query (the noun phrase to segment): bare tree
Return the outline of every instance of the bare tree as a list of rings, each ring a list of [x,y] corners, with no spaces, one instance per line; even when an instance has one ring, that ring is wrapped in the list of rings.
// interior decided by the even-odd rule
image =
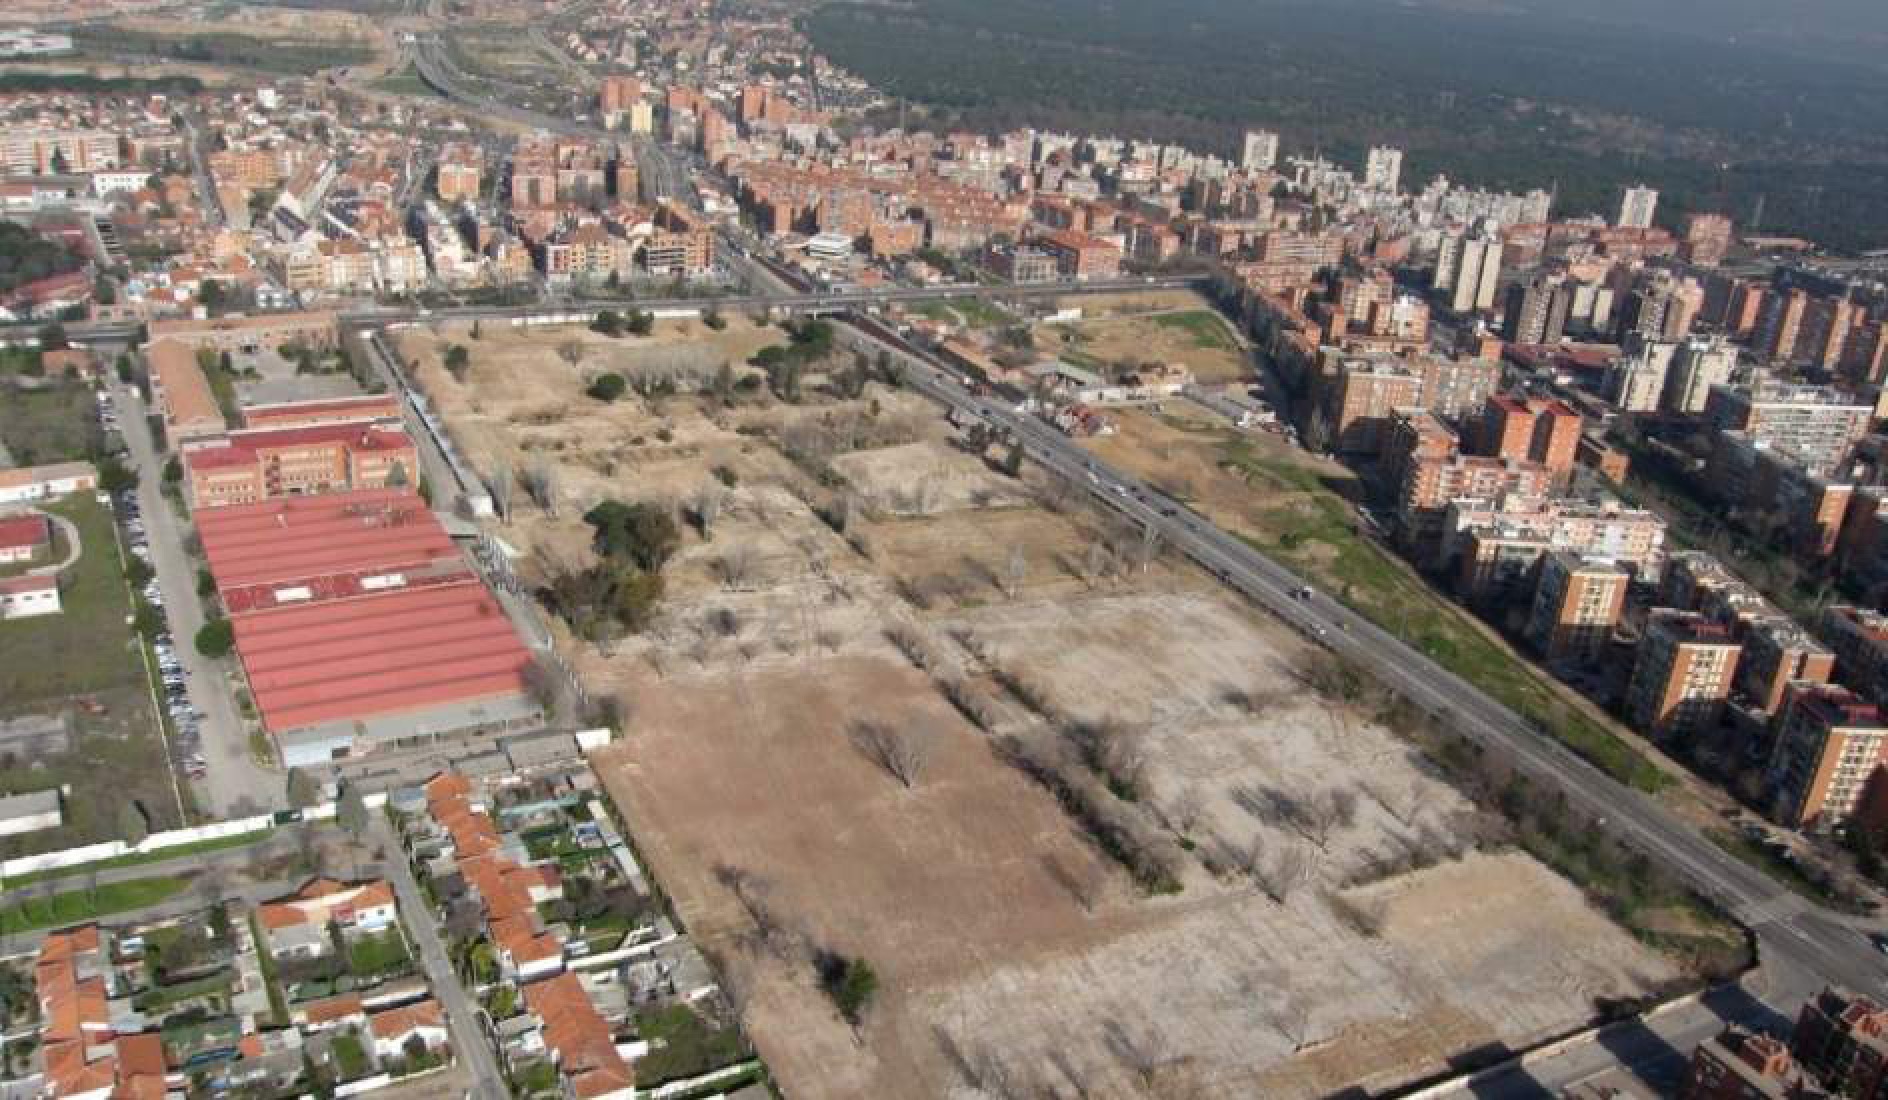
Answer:
[[[715,865],[713,874],[717,882],[729,890],[752,924],[754,941],[758,947],[777,955],[783,955],[789,945],[785,927],[771,904],[771,888],[764,880],[746,870],[724,863]]]
[[[1393,819],[1406,827],[1412,827],[1421,809],[1420,795],[1414,784],[1409,782],[1395,782],[1389,779],[1377,778],[1364,781],[1364,789]]]
[[[506,523],[510,523],[516,482],[511,467],[507,464],[501,464],[495,469],[490,482],[490,493],[499,518]]]
[[[1143,784],[1147,762],[1140,735],[1118,720],[1110,718],[1094,723],[1081,723],[1070,732],[1082,754],[1084,763],[1093,771],[1107,780],[1122,796],[1137,796]],[[1043,704],[1039,700],[1031,709],[1044,710]]]
[[[1325,899],[1333,914],[1354,931],[1367,938],[1374,938],[1381,935],[1387,916],[1387,906],[1381,898],[1352,899],[1334,891],[1326,893]]]
[[[555,517],[557,513],[557,486],[553,469],[545,463],[536,462],[519,471],[517,477],[522,488],[539,509],[549,516]]]
[[[1292,1045],[1294,1050],[1301,1050],[1308,1042],[1310,1031],[1311,1006],[1303,994],[1285,981],[1277,984],[1275,993],[1270,1002],[1268,1021]]]
[[[1006,596],[1012,600],[1016,597],[1028,574],[1028,564],[1027,559],[1020,545],[1011,546],[1006,562],[1002,579],[1002,586]]]
[[[1358,798],[1354,791],[1344,788],[1331,788],[1318,793],[1305,801],[1302,819],[1310,837],[1320,850],[1328,850],[1331,835],[1336,828],[1349,827],[1355,820]]]
[[[849,736],[860,752],[908,789],[914,786],[929,758],[931,746],[929,739],[909,726],[896,727],[872,720],[856,720],[849,727]]]
[[[1104,1024],[1103,1033],[1104,1045],[1139,1081],[1143,1089],[1151,1089],[1163,1068],[1175,1060],[1162,1035],[1151,1030],[1130,1028],[1119,1020],[1111,1019]]]
[[[723,581],[729,588],[740,589],[747,587],[753,578],[755,567],[755,556],[752,544],[746,540],[740,540],[731,544],[716,562]]]
[[[1084,581],[1092,586],[1111,574],[1113,564],[1111,550],[1105,542],[1098,540],[1090,543],[1083,557],[1081,570]]]
[[[586,348],[582,341],[577,339],[569,339],[560,343],[556,349],[558,356],[569,365],[575,367],[584,360]]]
[[[1290,843],[1268,854],[1260,835],[1255,835],[1247,847],[1240,852],[1240,870],[1250,877],[1265,895],[1276,904],[1284,904],[1292,894],[1309,877],[1310,861],[1301,845]]]
[[[1159,553],[1162,539],[1161,529],[1151,523],[1142,527],[1141,536],[1136,548],[1136,564],[1141,571],[1146,571]]]
[[[1197,827],[1203,813],[1203,801],[1198,785],[1189,783],[1181,788],[1172,796],[1164,810],[1170,825],[1181,837],[1190,839],[1192,833]]]
[[[711,538],[713,527],[724,509],[726,501],[726,491],[718,484],[711,482],[698,488],[691,498],[688,507],[689,514],[703,538]]]
[[[1099,900],[1105,884],[1101,869],[1091,861],[1084,860],[1074,866],[1054,854],[1044,855],[1042,862],[1045,872],[1076,901],[1085,913],[1092,913]]]

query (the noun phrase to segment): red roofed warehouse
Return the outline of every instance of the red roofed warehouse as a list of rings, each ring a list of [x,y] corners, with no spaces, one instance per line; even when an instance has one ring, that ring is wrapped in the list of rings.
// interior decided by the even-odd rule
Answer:
[[[486,729],[525,729],[541,717],[527,690],[526,670],[532,661],[501,608],[417,494],[403,487],[292,497],[201,510],[197,519],[204,551],[235,630],[237,650],[264,725],[276,737],[286,766],[302,767],[368,751],[378,743]]]

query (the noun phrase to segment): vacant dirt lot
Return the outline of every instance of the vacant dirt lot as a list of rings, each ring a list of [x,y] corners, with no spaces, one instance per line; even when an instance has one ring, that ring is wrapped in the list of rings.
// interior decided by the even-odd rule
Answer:
[[[598,758],[598,769],[687,928],[721,961],[759,1049],[792,1096],[1321,1096],[1351,1084],[1383,1087],[1433,1071],[1471,1046],[1521,1043],[1586,1019],[1596,997],[1633,995],[1671,977],[1671,967],[1626,937],[1537,862],[1472,845],[1486,825],[1386,732],[1313,698],[1295,678],[1297,643],[1183,567],[1143,557],[1136,535],[1043,505],[1043,488],[1006,477],[949,443],[945,425],[907,395],[873,386],[858,400],[819,393],[797,406],[754,396],[729,408],[707,397],[628,398],[607,406],[580,395],[595,370],[667,369],[697,329],[638,342],[584,338],[574,366],[555,350],[572,333],[482,334],[464,385],[448,378],[435,356],[464,336],[409,336],[406,352],[476,463],[541,463],[555,471],[563,506],[554,518],[529,509],[500,535],[529,553],[588,554],[579,506],[599,496],[717,500],[707,531],[690,530],[665,573],[668,594],[655,627],[602,653],[556,626],[560,647],[592,693],[623,700],[627,735]],[[1174,855],[1169,892],[1148,893],[1049,790],[1012,763],[1025,739],[1075,742],[1105,729],[1119,753],[1074,779]],[[880,992],[855,1035],[817,987],[814,960],[823,951],[869,961]],[[817,441],[824,460],[789,459],[771,440]],[[756,347],[773,336],[733,324],[722,338]],[[900,768],[887,762],[886,733],[901,745]]]
[[[928,515],[974,507],[1015,506],[1029,500],[1014,480],[995,472],[986,463],[963,451],[933,441],[851,453],[834,460],[835,469],[846,478],[857,501],[870,510],[898,515]]]
[[[419,385],[440,412],[459,449],[485,477],[503,468],[517,474],[538,467],[551,473],[558,499],[577,514],[603,496],[643,498],[692,494],[722,466],[745,479],[783,478],[791,466],[754,435],[801,425],[803,434],[873,433],[902,442],[921,430],[939,434],[938,422],[920,398],[872,386],[863,400],[839,401],[824,392],[824,379],[810,379],[808,403],[789,407],[768,399],[756,370],[745,363],[757,350],[785,342],[783,332],[732,315],[721,333],[693,321],[660,321],[649,337],[610,338],[576,327],[538,328],[483,326],[476,340],[465,325],[413,328],[401,334],[400,353],[411,364]],[[584,392],[597,375],[620,373],[632,391],[615,402],[598,401]],[[741,384],[735,401],[725,402],[694,395],[709,388],[724,365]],[[443,366],[443,355],[453,345],[465,347],[471,361],[463,381],[455,381]]]

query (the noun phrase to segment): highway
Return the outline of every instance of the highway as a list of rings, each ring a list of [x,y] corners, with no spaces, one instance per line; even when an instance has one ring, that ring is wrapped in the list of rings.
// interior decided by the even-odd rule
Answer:
[[[661,312],[713,308],[726,312],[844,313],[887,304],[909,304],[967,298],[1012,298],[1061,297],[1196,287],[1204,278],[1199,276],[1165,276],[1086,281],[1063,280],[1025,284],[952,284],[919,288],[897,287],[811,293],[752,293],[733,296],[647,299],[580,299],[554,304],[533,304],[506,307],[472,306],[420,309],[378,306],[340,311],[340,321],[350,325],[378,325],[456,320],[497,322],[536,317],[587,318],[602,310]],[[135,341],[142,324],[134,321],[68,323],[64,327],[71,341],[88,344],[122,344]],[[35,337],[40,324],[0,325],[0,341]]]
[[[1004,430],[1023,443],[1029,457],[1159,538],[1314,642],[1375,672],[1385,685],[1508,760],[1529,779],[1565,793],[1571,805],[1599,827],[1673,871],[1699,892],[1714,899],[1754,931],[1773,997],[1791,1003],[1829,982],[1880,992],[1888,983],[1888,962],[1856,926],[1814,907],[1715,844],[1650,797],[1618,783],[1473,686],[1324,593],[1307,589],[1303,579],[1171,498],[1088,454],[1057,429],[998,401],[971,393],[951,374],[879,326],[866,322],[848,327],[856,346],[888,352],[905,364],[911,385],[934,400]]]

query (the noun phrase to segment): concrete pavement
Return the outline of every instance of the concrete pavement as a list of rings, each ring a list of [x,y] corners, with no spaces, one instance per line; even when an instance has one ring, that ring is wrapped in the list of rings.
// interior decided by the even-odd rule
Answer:
[[[165,611],[172,633],[174,654],[184,670],[189,701],[205,716],[199,726],[206,776],[192,785],[199,804],[220,818],[287,807],[285,778],[260,766],[250,752],[247,726],[237,709],[222,662],[203,657],[195,650],[195,636],[207,618],[197,590],[196,566],[183,548],[184,526],[161,490],[164,459],[157,451],[146,418],[149,411],[133,389],[113,381],[112,391],[123,436],[140,479],[137,492],[154,570],[165,600]]]

